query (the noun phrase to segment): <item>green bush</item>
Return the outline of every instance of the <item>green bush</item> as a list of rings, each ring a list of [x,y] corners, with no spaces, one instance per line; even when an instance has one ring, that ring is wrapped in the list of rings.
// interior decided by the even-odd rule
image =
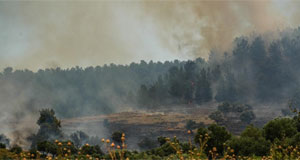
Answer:
[[[276,118],[276,119],[269,121],[263,128],[263,134],[266,139],[271,141],[272,142],[276,139],[282,140],[284,138],[290,138],[296,134],[297,133],[297,129],[296,124],[294,120],[289,118]]]
[[[1,148],[5,149],[6,147],[6,145],[2,143],[0,143],[0,148]]]
[[[85,145],[81,148],[81,153],[84,155],[88,154],[89,155],[103,155],[103,152],[99,146],[97,145],[93,146]]]
[[[10,150],[10,152],[15,152],[13,153],[20,154],[22,152],[22,148],[20,146],[16,145],[14,145]]]
[[[121,140],[122,134],[122,132],[118,131],[114,132],[113,131],[112,137],[111,137],[113,141],[119,144],[123,141]]]
[[[214,148],[212,147],[216,147],[219,154],[222,154],[224,149],[223,146],[224,143],[231,138],[231,134],[227,131],[225,127],[220,126],[216,124],[211,124],[207,129],[205,128],[200,128],[198,129],[194,139],[196,144],[199,144],[199,140],[201,137],[202,141],[203,141],[205,137],[205,134],[208,134],[209,140],[208,138],[207,145],[208,145],[206,151],[207,152],[209,151],[207,150]]]
[[[231,134],[225,129],[227,128],[214,124],[213,124],[208,127],[209,133],[209,137],[210,137],[207,143],[208,145],[208,150],[210,148],[216,147],[219,154],[222,154],[223,152],[224,147],[223,146],[224,143],[231,138]]]
[[[54,155],[57,154],[58,146],[55,144],[51,142],[47,141],[45,141],[37,143],[37,149],[38,151],[43,152],[47,154],[50,153]]]

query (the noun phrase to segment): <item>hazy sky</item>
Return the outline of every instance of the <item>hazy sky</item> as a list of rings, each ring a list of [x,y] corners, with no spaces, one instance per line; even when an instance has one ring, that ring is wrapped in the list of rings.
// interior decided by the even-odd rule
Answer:
[[[144,60],[160,61],[178,59],[191,59],[200,56],[206,58],[210,50],[226,50],[230,48],[232,40],[239,35],[245,35],[255,32],[260,33],[279,30],[288,27],[298,27],[300,20],[297,13],[300,8],[300,1],[282,0],[248,0],[228,1],[222,0],[218,1],[184,0],[130,0],[118,1],[112,0],[74,1],[45,0],[41,1],[0,1],[0,68],[11,66],[18,69],[27,68],[33,70],[50,67],[59,67],[66,68],[76,66],[92,66],[112,63],[119,64],[127,64]]]

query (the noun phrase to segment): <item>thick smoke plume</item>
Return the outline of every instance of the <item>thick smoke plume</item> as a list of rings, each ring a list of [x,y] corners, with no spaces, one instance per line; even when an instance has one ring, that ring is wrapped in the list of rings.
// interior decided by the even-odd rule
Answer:
[[[289,0],[285,1],[277,0],[258,0],[226,1],[186,0],[166,1],[145,0],[143,1],[90,1],[86,2],[80,1],[54,1],[12,2],[1,2],[0,8],[1,46],[1,67],[11,66],[15,68],[36,70],[48,67],[71,67],[77,65],[81,66],[100,65],[111,62],[121,64],[129,63],[133,61],[148,60],[186,59],[200,56],[207,58],[208,54],[212,49],[224,51],[231,48],[231,41],[238,36],[277,30],[287,27],[294,27],[300,24],[297,18],[300,2]]]
[[[199,1],[195,0],[187,1],[146,1],[90,1],[86,2],[80,1],[43,1],[21,2],[0,2],[0,68],[11,66],[17,69],[28,69],[36,71],[40,69],[57,67],[68,68],[78,65],[83,67],[101,65],[109,63],[124,64],[143,59],[147,60],[161,61],[171,59],[192,59],[199,56],[207,58],[209,53],[213,50],[221,52],[231,49],[233,39],[242,35],[269,33],[269,39],[277,38],[276,31],[285,28],[298,26],[300,22],[297,17],[300,7],[300,1],[263,0],[243,1]],[[38,86],[31,78],[33,73],[27,70],[24,76],[21,71],[17,78],[5,79],[10,76],[1,77],[0,93],[1,109],[0,117],[1,132],[13,139],[13,143],[26,145],[23,138],[35,132],[37,126],[33,125],[38,117],[38,109],[57,106],[58,113],[63,113],[65,106],[75,103],[82,107],[87,107],[86,113],[93,113],[98,101],[85,101],[81,89],[98,81],[91,74],[89,79],[78,88],[71,86],[53,91],[41,82]],[[120,89],[113,83],[108,85],[104,82],[110,82],[110,78],[103,80],[104,85],[101,91],[90,91],[97,94],[89,94],[90,89],[86,95],[95,95],[104,99],[111,99],[111,104],[119,105],[119,98],[115,90]],[[134,87],[133,92],[139,84],[147,83],[141,80],[138,84],[132,84],[134,80],[127,83],[117,82],[120,86]],[[71,81],[66,81],[62,84],[69,84],[80,78],[80,73],[75,72],[75,77],[70,76]],[[47,71],[48,75],[45,82],[51,82],[51,71]],[[56,82],[61,82],[62,78],[58,76]],[[81,111],[79,107],[73,111]],[[62,104],[52,104],[58,101]],[[59,75],[65,73],[58,71]],[[104,77],[102,72],[99,77]],[[157,75],[152,77],[156,80]],[[110,97],[115,97],[113,101]]]

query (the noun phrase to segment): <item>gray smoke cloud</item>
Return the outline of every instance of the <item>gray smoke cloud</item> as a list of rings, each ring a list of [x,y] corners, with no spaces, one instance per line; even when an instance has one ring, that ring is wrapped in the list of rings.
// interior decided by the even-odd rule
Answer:
[[[147,0],[135,1],[131,0],[125,1],[108,1],[101,0],[97,1],[42,1],[0,2],[0,46],[1,68],[9,66],[19,69],[27,68],[34,70],[50,67],[60,67],[65,68],[77,65],[81,66],[100,65],[110,63],[125,64],[143,59],[148,60],[160,61],[174,59],[187,59],[201,56],[206,58],[211,49],[223,51],[230,49],[232,40],[237,36],[250,34],[254,32],[259,33],[277,30],[287,27],[294,27],[299,25],[298,14],[300,1],[292,0],[283,1],[277,0],[257,0],[227,1],[185,0],[165,1]]]
[[[27,68],[36,71],[40,69],[57,67],[68,68],[78,65],[83,67],[101,65],[108,63],[125,64],[143,59],[148,60],[160,61],[174,59],[192,59],[199,56],[206,58],[212,49],[221,52],[231,49],[233,39],[241,35],[258,34],[270,32],[270,39],[277,37],[274,31],[300,25],[300,21],[297,17],[300,7],[300,1],[292,0],[283,1],[279,0],[219,1],[193,0],[157,1],[153,0],[135,1],[102,1],[0,1],[0,68],[11,66],[17,69]],[[0,131],[12,139],[14,143],[20,144],[25,146],[27,143],[24,138],[37,130],[37,126],[33,125],[38,117],[38,110],[43,107],[51,107],[50,101],[52,92],[45,90],[41,91],[47,96],[39,102],[31,102],[37,93],[33,91],[32,86],[17,86],[12,82],[3,80],[5,85],[0,86],[0,98],[1,104],[0,123],[2,127]],[[71,88],[56,95],[63,97],[72,95],[73,90]],[[108,98],[113,99],[114,94],[109,87],[105,92]],[[31,106],[32,110],[24,109],[27,104]]]

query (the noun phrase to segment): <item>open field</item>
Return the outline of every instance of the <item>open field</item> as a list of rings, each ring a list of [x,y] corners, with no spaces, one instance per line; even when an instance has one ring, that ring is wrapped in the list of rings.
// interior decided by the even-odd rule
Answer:
[[[150,137],[154,139],[159,136],[164,136],[171,137],[176,136],[180,139],[186,140],[186,132],[185,125],[188,120],[192,120],[198,123],[202,122],[206,126],[215,122],[209,118],[209,114],[216,110],[216,104],[211,105],[198,107],[194,106],[177,107],[173,107],[173,109],[169,109],[161,110],[163,109],[151,110],[140,110],[127,112],[113,113],[114,114],[83,117],[74,118],[70,119],[62,119],[62,127],[66,133],[70,133],[76,130],[81,130],[86,132],[90,134],[95,134],[100,133],[103,135],[96,135],[99,136],[109,137],[113,131],[122,131],[127,133],[129,140],[135,141],[144,137]],[[257,126],[261,127],[268,121],[276,117],[280,116],[280,109],[272,110],[267,106],[254,109],[254,111],[257,117],[253,124]],[[237,134],[244,129],[245,126],[241,126],[238,124],[233,124],[234,126],[228,128],[233,134]],[[104,121],[108,122],[107,123],[106,127],[102,126]]]

